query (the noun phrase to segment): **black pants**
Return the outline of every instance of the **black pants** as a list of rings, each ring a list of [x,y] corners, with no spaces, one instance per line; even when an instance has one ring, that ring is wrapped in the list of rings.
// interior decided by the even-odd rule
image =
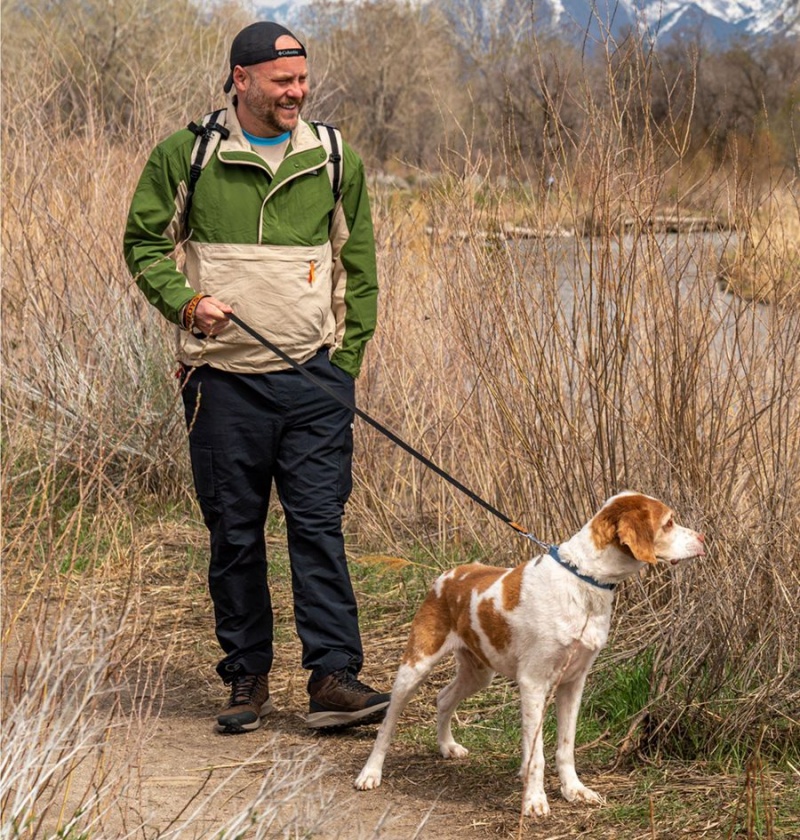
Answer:
[[[216,669],[226,683],[239,674],[269,672],[273,661],[273,610],[267,580],[267,562],[264,530],[273,479],[286,517],[296,627],[302,644],[302,663],[315,680],[344,667],[358,673],[363,660],[356,605],[345,556],[341,519],[352,487],[352,413],[295,369],[267,374],[232,374],[204,366],[194,369],[184,382],[183,394],[196,493],[210,537],[209,588],[215,612],[217,638],[225,654]],[[354,404],[354,380],[331,364],[323,348],[304,367]]]

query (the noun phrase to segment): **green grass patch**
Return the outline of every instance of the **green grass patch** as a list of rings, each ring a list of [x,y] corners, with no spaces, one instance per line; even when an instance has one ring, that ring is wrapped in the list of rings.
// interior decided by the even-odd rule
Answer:
[[[646,707],[650,697],[650,682],[652,673],[653,651],[649,649],[634,658],[600,670],[594,669],[588,679],[582,706],[582,716],[591,717],[598,721],[598,728],[609,728],[612,734],[623,735],[633,717]]]
[[[619,745],[639,717],[637,732],[633,733],[639,751],[649,756],[687,761],[701,761],[721,772],[743,772],[754,751],[759,750],[779,767],[797,766],[800,757],[797,726],[788,708],[782,715],[775,713],[776,709],[765,707],[761,729],[740,729],[735,724],[742,700],[762,688],[729,664],[705,663],[689,676],[679,674],[664,682],[665,673],[654,673],[655,649],[649,648],[631,658],[597,669],[590,675],[585,692],[581,719],[594,721],[598,731],[608,730],[608,742]],[[668,686],[663,694],[657,696],[653,687],[657,682]]]

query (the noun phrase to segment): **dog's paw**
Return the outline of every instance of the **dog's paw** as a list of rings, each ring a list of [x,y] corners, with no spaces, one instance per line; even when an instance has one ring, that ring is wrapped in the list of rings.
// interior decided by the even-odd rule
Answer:
[[[380,786],[382,779],[382,774],[381,770],[371,770],[365,767],[354,782],[354,787],[359,790],[371,790]]]
[[[523,804],[523,816],[529,817],[534,816],[545,817],[550,815],[550,807],[545,793],[541,792],[525,796]]]
[[[469,753],[468,749],[453,741],[452,743],[439,745],[442,756],[447,759],[458,759],[465,758]]]
[[[602,805],[605,804],[605,799],[599,794],[587,787],[579,783],[580,784],[568,786],[562,786],[561,790],[564,798],[570,802],[579,802]]]

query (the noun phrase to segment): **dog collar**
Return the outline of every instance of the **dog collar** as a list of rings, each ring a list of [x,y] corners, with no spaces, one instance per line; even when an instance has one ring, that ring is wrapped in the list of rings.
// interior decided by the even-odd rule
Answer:
[[[564,560],[560,555],[557,546],[551,545],[548,550],[549,555],[563,567],[580,579],[598,588],[610,591],[614,591],[617,586],[612,583],[603,583],[592,577],[582,573],[572,564]]]

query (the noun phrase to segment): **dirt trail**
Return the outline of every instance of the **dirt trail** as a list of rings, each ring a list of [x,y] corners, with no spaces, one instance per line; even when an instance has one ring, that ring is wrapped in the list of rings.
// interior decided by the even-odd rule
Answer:
[[[320,801],[330,796],[334,811],[316,838],[436,838],[440,840],[463,840],[499,836],[497,815],[488,820],[484,809],[456,794],[458,770],[454,766],[451,780],[427,780],[420,777],[422,769],[438,763],[436,755],[392,753],[392,773],[383,787],[369,793],[356,792],[351,783],[370,750],[375,726],[336,735],[320,736],[310,732],[298,712],[277,711],[266,718],[264,728],[244,736],[224,737],[213,732],[210,720],[193,717],[163,715],[156,723],[154,736],[141,752],[140,789],[141,802],[135,805],[152,828],[165,829],[181,806],[194,798],[194,808],[209,799],[208,816],[195,824],[212,836],[229,815],[246,808],[256,795],[266,772],[282,759],[312,750],[311,762],[324,765],[325,775],[306,792],[310,801],[300,806],[314,811]],[[402,766],[415,762],[420,765],[416,772],[405,773]],[[236,768],[241,768],[237,776],[228,778]],[[505,817],[516,819],[512,809]]]
[[[141,813],[150,813],[149,825],[163,829],[179,810],[177,806],[195,796],[194,806],[209,798],[211,804],[204,824],[210,838],[229,814],[242,810],[255,798],[266,773],[284,761],[309,760],[302,773],[321,768],[325,774],[307,789],[306,813],[319,811],[319,802],[330,801],[323,811],[327,821],[311,836],[325,840],[375,838],[402,840],[419,837],[434,840],[482,840],[486,838],[564,838],[590,835],[597,809],[571,806],[559,798],[556,778],[548,772],[547,790],[553,812],[548,820],[520,820],[521,785],[514,770],[492,776],[474,755],[458,761],[446,761],[427,745],[394,742],[386,760],[384,782],[376,791],[358,792],[351,786],[371,749],[377,726],[368,726],[322,735],[305,726],[305,678],[303,672],[286,677],[276,669],[270,690],[277,710],[267,716],[261,729],[245,735],[223,737],[213,731],[213,698],[224,700],[219,686],[213,685],[192,697],[184,690],[168,691],[152,737],[143,749],[140,769]],[[413,703],[401,726],[420,721],[434,727],[433,695],[430,690]],[[631,780],[621,775],[613,782],[622,790],[630,790]],[[216,786],[238,767],[239,773],[215,791]],[[612,782],[609,776],[599,779],[602,791]],[[625,836],[605,829],[597,837]]]
[[[225,690],[212,670],[219,653],[213,635],[213,620],[203,578],[197,570],[188,571],[185,587],[174,588],[175,571],[159,563],[151,568],[148,584],[160,604],[156,620],[160,639],[170,639],[169,666],[164,675],[164,697],[152,735],[140,749],[136,811],[148,817],[148,824],[163,830],[188,800],[195,797],[186,815],[203,800],[211,798],[207,825],[208,837],[224,823],[225,817],[247,806],[255,797],[266,773],[286,759],[304,761],[311,750],[314,768],[325,770],[322,779],[309,787],[306,815],[318,811],[320,801],[332,802],[324,811],[330,819],[314,838],[435,838],[439,840],[472,840],[476,838],[516,836],[520,796],[519,781],[512,772],[504,780],[486,780],[466,761],[446,762],[428,747],[393,744],[387,762],[385,784],[376,791],[358,792],[351,785],[371,750],[377,727],[373,725],[322,736],[305,725],[307,673],[300,668],[301,650],[293,625],[287,579],[277,576],[272,583],[276,617],[275,665],[270,676],[270,691],[276,710],[265,718],[263,728],[245,735],[223,737],[213,731],[213,715],[226,699]],[[382,621],[362,621],[362,633],[367,660],[362,678],[382,691],[389,689],[408,631],[398,626],[396,616],[389,615]],[[434,726],[432,699],[436,687],[430,684],[410,706],[402,724],[421,718],[427,725]],[[169,558],[175,541],[160,537],[155,541]],[[236,776],[214,791],[236,769]],[[299,772],[313,773],[311,762]],[[485,799],[491,789],[492,801]]]

